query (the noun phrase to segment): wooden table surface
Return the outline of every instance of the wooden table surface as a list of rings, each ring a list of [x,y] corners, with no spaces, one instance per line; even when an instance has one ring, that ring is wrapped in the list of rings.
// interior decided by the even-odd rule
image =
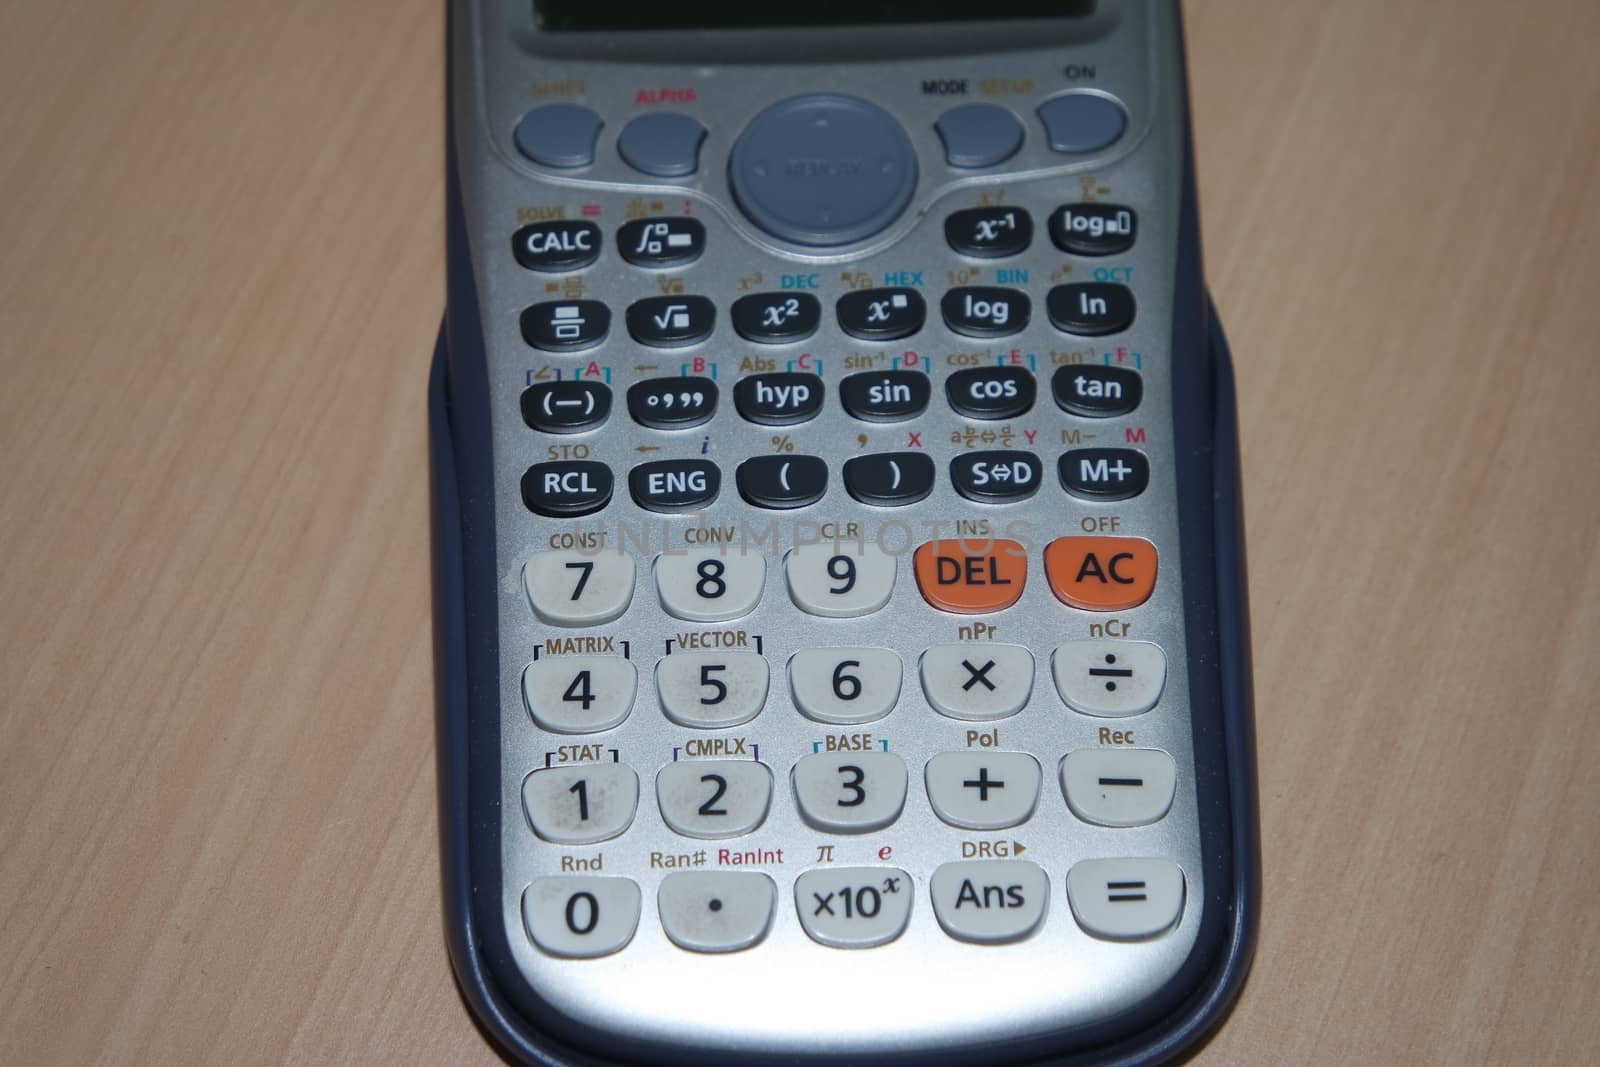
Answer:
[[[494,1062],[454,991],[441,933],[436,836],[424,385],[442,299],[442,6],[434,0],[16,0],[0,9],[0,549],[0,1063]],[[1600,1063],[1600,489],[1600,8],[1588,0],[1354,0],[1325,4],[1215,0],[1190,7],[1189,41],[1209,272],[1238,360],[1255,636],[1265,907],[1257,963],[1236,1012],[1196,1063]]]

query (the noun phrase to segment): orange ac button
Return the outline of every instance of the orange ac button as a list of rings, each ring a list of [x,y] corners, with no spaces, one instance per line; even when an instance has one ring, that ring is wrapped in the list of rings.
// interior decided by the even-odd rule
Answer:
[[[1063,537],[1051,542],[1044,552],[1046,575],[1054,595],[1069,606],[1092,611],[1114,611],[1131,609],[1145,602],[1153,591],[1157,574],[1157,551],[1149,541],[1133,537]]]
[[[1013,605],[1020,597],[1026,581],[1027,552],[1017,541],[999,539],[948,539],[928,542],[918,547],[914,555],[914,568],[919,589],[926,600],[934,607],[947,612],[974,614],[998,611]]]

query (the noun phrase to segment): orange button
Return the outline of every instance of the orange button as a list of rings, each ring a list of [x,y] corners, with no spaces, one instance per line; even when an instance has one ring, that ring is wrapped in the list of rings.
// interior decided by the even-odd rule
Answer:
[[[914,553],[914,568],[919,589],[926,600],[936,608],[953,613],[973,614],[997,611],[1009,607],[1019,599],[1025,584],[1027,568],[1027,552],[1019,542],[1008,540],[980,539],[949,539],[923,543]]]
[[[1151,543],[1141,538],[1125,537],[1062,537],[1050,543],[1044,553],[1046,576],[1056,597],[1071,607],[1095,611],[1127,610],[1144,603],[1152,594],[1157,574],[1157,551]]]

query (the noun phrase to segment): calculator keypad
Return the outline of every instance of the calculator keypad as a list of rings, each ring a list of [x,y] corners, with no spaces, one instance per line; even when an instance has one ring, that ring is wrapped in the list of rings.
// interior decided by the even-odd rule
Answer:
[[[594,733],[614,728],[622,723],[632,711],[637,688],[637,671],[631,660],[618,656],[586,655],[551,657],[535,661],[524,670],[522,684],[523,696],[528,711],[541,729],[560,734]]]
[[[656,561],[654,570],[657,589],[662,606],[668,614],[678,619],[696,622],[723,622],[743,617],[753,611],[764,590],[766,565],[764,557],[753,552],[721,552],[710,550],[661,555]]]
[[[1020,712],[1027,703],[1033,689],[1034,659],[1028,648],[1017,645],[991,643],[973,644],[934,645],[920,656],[920,679],[927,701],[939,714],[965,721],[989,721],[1007,718]]]
[[[1038,864],[1016,859],[946,863],[935,870],[931,878],[931,894],[935,916],[947,933],[959,940],[984,944],[1002,944],[1025,939],[1045,918],[1049,894],[1049,878]]]
[[[524,809],[534,833],[544,840],[563,845],[592,844],[618,836],[632,823],[638,804],[639,782],[637,773],[631,768],[618,762],[569,765],[536,770],[524,780],[522,792]]]
[[[852,618],[877,612],[887,603],[894,587],[898,560],[876,544],[840,544],[819,543],[799,546],[786,553],[785,568],[788,588],[795,605],[808,614],[833,618]]]
[[[772,773],[764,764],[750,760],[683,760],[664,766],[656,777],[657,798],[663,819],[677,834],[700,839],[717,839],[735,837],[750,833],[764,821],[771,802],[773,787]]]
[[[764,939],[771,926],[776,907],[777,889],[771,877],[758,872],[719,871],[679,871],[664,877],[657,895],[657,908],[665,934],[677,947],[697,953],[729,953],[749,948]]]
[[[820,944],[843,949],[867,949],[892,942],[904,932],[910,918],[916,885],[903,869],[875,866],[820,868],[800,873],[795,882],[795,901],[801,924],[808,936]]]
[[[638,926],[642,897],[638,884],[625,877],[557,876],[535,878],[522,895],[522,913],[525,927],[534,943],[553,956],[584,959],[605,956],[622,949],[633,937]]]
[[[893,752],[820,753],[804,757],[793,768],[792,781],[796,802],[802,818],[815,829],[833,834],[860,834],[883,829],[898,819],[905,804],[908,778],[904,760]]]
[[[818,722],[837,725],[858,725],[882,719],[894,709],[902,687],[903,666],[899,656],[890,649],[867,647],[803,648],[791,657],[788,668],[792,696],[797,709],[808,718]]]
[[[766,658],[755,651],[736,650],[681,652],[658,660],[655,673],[658,699],[664,714],[672,721],[687,727],[706,730],[734,727],[755,718],[766,705],[771,672]]]
[[[943,752],[929,760],[925,769],[925,782],[930,803],[938,817],[949,825],[972,830],[999,830],[1019,825],[1028,819],[1038,802],[1041,785],[1041,771],[1037,759],[1026,753],[981,751]]]
[[[535,615],[549,625],[568,627],[599,625],[620,617],[631,603],[635,584],[635,564],[630,556],[615,554],[585,554],[571,550],[551,550],[532,554],[523,568],[524,589]]]

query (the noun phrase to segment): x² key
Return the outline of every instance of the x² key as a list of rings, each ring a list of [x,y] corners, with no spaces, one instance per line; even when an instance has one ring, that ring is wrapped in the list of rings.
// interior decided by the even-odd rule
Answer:
[[[919,589],[929,603],[940,610],[964,614],[977,614],[1002,610],[1014,604],[1022,594],[1026,578],[1027,554],[1022,545],[1012,539],[943,539],[924,543],[914,553],[914,568]]]
[[[1114,611],[1130,609],[1144,603],[1153,591],[1157,573],[1157,551],[1151,543],[1141,538],[1125,537],[1063,537],[1051,542],[1044,553],[1046,575],[1055,597],[1072,607],[1094,611]]]

